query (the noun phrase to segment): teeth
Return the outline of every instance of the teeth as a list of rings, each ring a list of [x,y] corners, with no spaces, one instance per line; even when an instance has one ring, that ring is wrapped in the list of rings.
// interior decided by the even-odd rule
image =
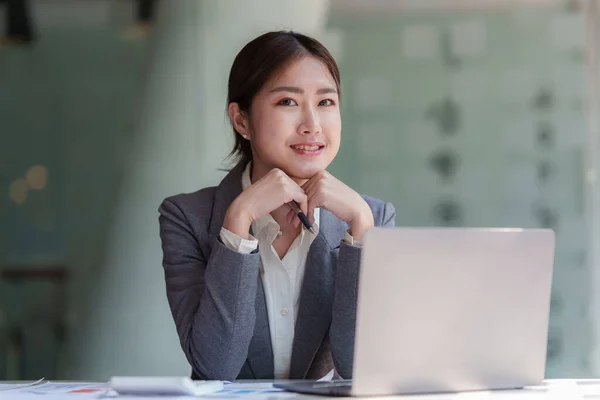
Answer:
[[[295,149],[309,151],[315,151],[319,149],[319,146],[307,146],[302,145],[298,146],[291,146]]]

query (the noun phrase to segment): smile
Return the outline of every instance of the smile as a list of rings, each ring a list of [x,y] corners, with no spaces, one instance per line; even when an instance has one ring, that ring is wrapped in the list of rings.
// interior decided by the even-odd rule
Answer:
[[[323,145],[292,145],[291,147],[296,150],[311,151],[316,151],[324,147]]]

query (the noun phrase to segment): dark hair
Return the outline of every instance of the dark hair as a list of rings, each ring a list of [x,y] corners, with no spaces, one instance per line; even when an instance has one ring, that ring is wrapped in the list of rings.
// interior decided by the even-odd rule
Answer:
[[[239,104],[240,109],[249,115],[251,111],[251,105],[254,98],[267,82],[278,72],[291,63],[307,56],[313,56],[324,63],[334,79],[339,96],[341,97],[339,69],[332,55],[319,41],[305,35],[291,31],[275,31],[266,33],[254,39],[243,47],[234,60],[229,76],[227,105],[234,102]],[[238,164],[245,165],[252,160],[252,150],[249,142],[245,139],[233,128],[235,144],[228,157],[234,157]]]

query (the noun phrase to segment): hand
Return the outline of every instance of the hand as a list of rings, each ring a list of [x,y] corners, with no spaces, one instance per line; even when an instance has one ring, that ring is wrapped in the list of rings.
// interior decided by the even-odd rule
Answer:
[[[374,220],[372,212],[369,206],[366,202],[359,194],[326,171],[321,171],[306,182],[302,187],[308,199],[308,216],[311,223],[314,222],[314,208],[324,208],[331,212],[337,217],[347,223],[350,227],[351,235],[357,240],[361,240],[365,232],[374,225]],[[288,214],[288,221],[290,217]]]
[[[286,173],[279,169],[273,169],[262,178],[245,190],[232,202],[227,211],[224,220],[223,227],[243,238],[249,238],[249,229],[253,221],[263,216],[268,214],[285,204],[293,200],[297,202],[304,213],[307,213],[307,197],[302,189]],[[299,222],[298,218],[296,217],[295,225],[297,226]]]

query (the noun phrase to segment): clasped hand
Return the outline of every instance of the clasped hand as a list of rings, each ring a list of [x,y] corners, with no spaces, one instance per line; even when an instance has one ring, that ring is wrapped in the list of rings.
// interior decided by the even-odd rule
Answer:
[[[320,171],[300,186],[283,171],[275,168],[240,194],[229,207],[224,220],[225,228],[242,237],[248,238],[248,233],[252,222],[263,216],[292,201],[296,201],[312,223],[314,222],[314,208],[324,208],[349,225],[351,235],[357,240],[361,240],[366,231],[374,225],[373,215],[369,206],[363,198],[355,191],[326,171]],[[287,221],[297,227],[301,222],[291,209],[287,216]]]

